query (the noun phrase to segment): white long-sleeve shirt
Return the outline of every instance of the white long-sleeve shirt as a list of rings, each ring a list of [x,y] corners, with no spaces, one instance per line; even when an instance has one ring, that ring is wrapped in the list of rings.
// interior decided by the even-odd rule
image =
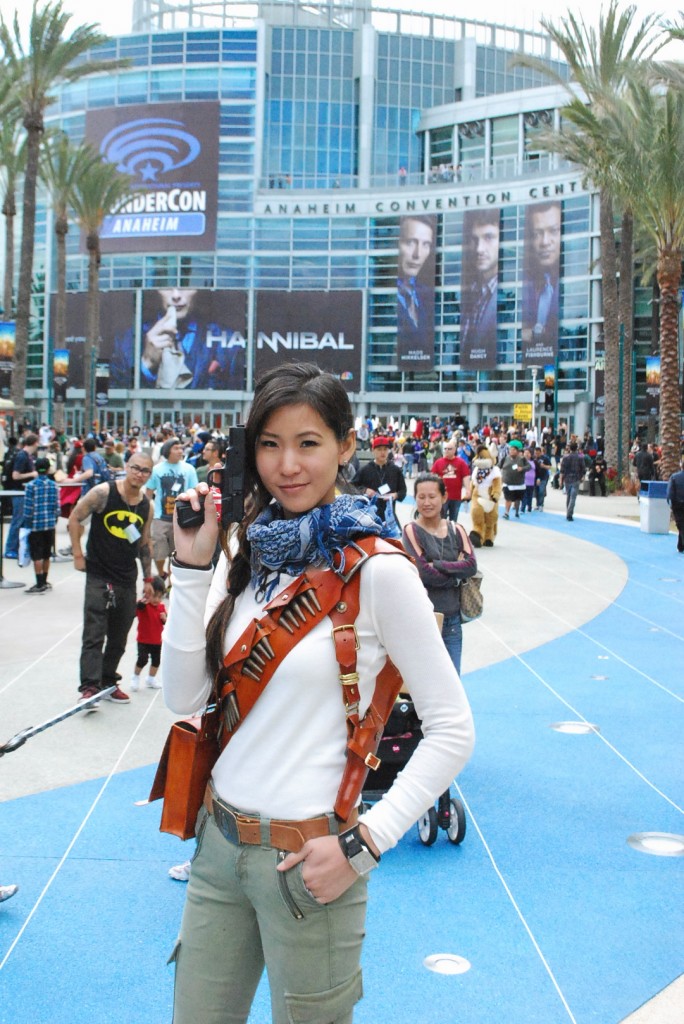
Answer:
[[[401,555],[382,555],[371,558],[361,570],[360,611],[356,623],[360,644],[357,663],[362,714],[372,698],[376,677],[388,654],[402,675],[422,722],[424,739],[389,791],[361,817],[382,853],[394,845],[448,786],[470,757],[474,740],[472,716],[466,695],[439,633],[432,608],[414,567]],[[288,653],[213,769],[213,781],[219,797],[242,811],[274,818],[298,820],[329,812],[333,807],[345,764],[346,736],[345,715],[329,620],[327,616]],[[205,669],[205,624],[226,594],[227,566],[223,555],[215,572],[175,568],[169,615],[165,628],[161,669],[166,703],[176,714],[191,715],[203,707],[209,699],[211,684]],[[251,585],[238,597],[225,640],[225,652],[230,649],[252,619],[263,616],[263,604],[257,603]],[[294,578],[282,574],[279,589],[284,589]]]

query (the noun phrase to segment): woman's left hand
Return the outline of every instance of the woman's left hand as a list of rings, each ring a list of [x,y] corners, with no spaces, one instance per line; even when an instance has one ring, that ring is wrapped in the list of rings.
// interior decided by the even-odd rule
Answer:
[[[277,870],[288,871],[303,861],[302,876],[304,884],[314,898],[321,904],[331,903],[342,895],[354,882],[359,876],[349,863],[343,852],[336,836],[324,836],[307,841],[298,853],[291,853],[278,865]]]

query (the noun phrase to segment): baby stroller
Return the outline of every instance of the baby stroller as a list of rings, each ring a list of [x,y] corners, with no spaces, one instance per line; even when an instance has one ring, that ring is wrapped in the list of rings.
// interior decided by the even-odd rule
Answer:
[[[384,729],[377,753],[381,763],[377,770],[369,772],[362,795],[362,801],[367,804],[377,802],[393,783],[397,775],[406,764],[416,748],[422,736],[419,719],[409,695],[399,694]],[[421,842],[428,847],[435,843],[440,828],[446,832],[448,841],[458,846],[466,835],[466,815],[461,801],[453,797],[449,789],[438,798],[437,807],[431,806],[417,823],[418,834]]]

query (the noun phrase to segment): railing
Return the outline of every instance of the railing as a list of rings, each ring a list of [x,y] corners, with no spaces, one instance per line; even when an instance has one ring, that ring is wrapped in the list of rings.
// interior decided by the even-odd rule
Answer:
[[[370,176],[369,187],[375,189],[392,189],[396,187],[428,187],[512,180],[523,177],[535,177],[572,170],[575,165],[547,154],[527,156],[521,161],[515,157],[499,158],[487,168],[483,160],[466,161],[457,165],[442,165],[425,172],[412,172]],[[361,187],[358,176],[353,174],[325,175],[277,173],[261,178],[258,183],[259,190],[294,190],[300,192],[339,190],[355,190]]]

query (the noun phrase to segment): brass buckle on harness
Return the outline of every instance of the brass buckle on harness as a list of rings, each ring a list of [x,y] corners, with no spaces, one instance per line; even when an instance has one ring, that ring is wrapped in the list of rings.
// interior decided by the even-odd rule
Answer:
[[[334,570],[341,580],[346,584],[370,557],[360,546],[353,541],[349,541],[346,546],[354,549],[361,556],[347,573],[343,573],[336,568]]]
[[[355,623],[351,623],[332,627],[331,633],[334,643],[335,641],[335,634],[339,631],[352,629],[354,634],[355,651],[360,651],[360,643]],[[342,676],[340,676],[341,680]]]

